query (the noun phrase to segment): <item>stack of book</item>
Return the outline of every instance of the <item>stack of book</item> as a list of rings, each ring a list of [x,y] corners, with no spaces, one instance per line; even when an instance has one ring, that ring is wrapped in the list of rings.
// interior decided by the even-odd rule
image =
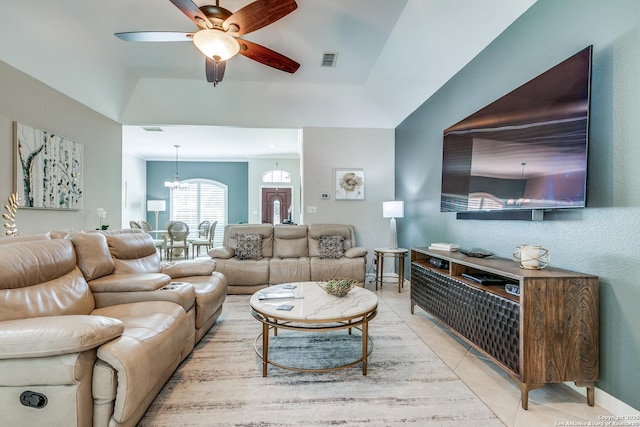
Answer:
[[[259,300],[271,299],[288,298],[295,298],[295,294],[293,290],[281,289],[275,290],[269,290],[261,291],[257,293]]]
[[[451,252],[455,251],[459,251],[458,250],[460,246],[459,244],[447,243],[431,243],[429,247],[427,248],[430,250],[447,251]]]

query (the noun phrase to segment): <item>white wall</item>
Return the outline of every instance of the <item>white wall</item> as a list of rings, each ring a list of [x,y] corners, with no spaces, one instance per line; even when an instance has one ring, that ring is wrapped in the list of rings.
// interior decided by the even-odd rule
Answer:
[[[394,129],[306,128],[303,131],[302,154],[302,215],[301,222],[305,224],[318,223],[336,223],[351,224],[355,226],[357,244],[368,249],[368,270],[371,263],[374,248],[388,246],[389,220],[382,217],[382,201],[394,200],[394,188],[395,138]],[[365,199],[361,201],[348,201],[334,200],[334,168],[356,168],[364,170],[365,186]],[[330,199],[321,199],[321,193],[330,193]],[[316,213],[307,213],[310,207],[316,207]],[[398,228],[402,228],[402,219],[398,219]]]
[[[121,149],[122,133],[120,125],[0,61],[0,206],[4,206],[9,193],[14,191],[14,149],[12,123],[16,121],[62,135],[84,145],[83,180],[83,209],[74,211],[19,209],[16,218],[17,230],[24,234],[40,233],[56,229],[95,229],[100,224],[95,208],[102,207],[108,212],[106,222],[113,228],[120,228],[122,195],[121,186]]]
[[[127,228],[130,220],[138,221],[147,218],[146,211],[146,161],[142,159],[123,153],[122,160],[122,171],[123,175],[122,180],[123,185],[122,210],[122,223],[123,227]]]

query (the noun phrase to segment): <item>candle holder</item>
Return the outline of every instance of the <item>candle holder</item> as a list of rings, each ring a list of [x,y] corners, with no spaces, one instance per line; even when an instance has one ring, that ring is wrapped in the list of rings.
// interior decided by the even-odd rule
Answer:
[[[548,249],[545,248],[539,245],[522,245],[517,247],[512,256],[513,261],[519,262],[521,268],[526,269],[542,269],[549,265],[550,255]]]

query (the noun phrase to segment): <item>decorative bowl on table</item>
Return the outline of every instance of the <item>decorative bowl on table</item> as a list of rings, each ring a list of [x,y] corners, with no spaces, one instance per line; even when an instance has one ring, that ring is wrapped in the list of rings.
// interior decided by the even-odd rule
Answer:
[[[352,288],[357,285],[358,281],[353,279],[345,278],[335,278],[327,281],[318,283],[319,286],[323,289],[329,294],[339,297],[343,297],[347,295]]]

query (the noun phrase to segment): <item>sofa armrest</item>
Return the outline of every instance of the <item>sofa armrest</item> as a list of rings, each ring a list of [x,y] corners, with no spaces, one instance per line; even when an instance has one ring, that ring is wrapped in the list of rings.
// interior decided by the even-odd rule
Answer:
[[[344,252],[344,256],[348,258],[351,258],[366,257],[367,253],[366,249],[362,247],[353,247],[348,249]]]
[[[102,308],[122,304],[147,301],[169,301],[183,306],[187,313],[195,304],[195,289],[190,283],[186,283],[171,287],[172,279],[169,275],[161,273],[130,273],[126,274],[113,274],[90,281],[89,285],[93,294],[96,308]]]
[[[208,252],[208,253],[211,258],[228,259],[232,258],[235,254],[235,252],[232,248],[225,246],[220,246],[212,248]]]
[[[40,317],[0,322],[0,359],[10,359],[43,357],[82,352],[98,347],[102,344],[120,336],[124,330],[124,325],[120,320],[104,316],[82,315],[65,315],[61,316]]]
[[[126,274],[113,274],[105,276],[89,281],[88,283],[93,293],[125,292],[154,291],[168,285],[171,281],[171,277],[165,274],[159,273],[128,273]]]
[[[185,260],[164,263],[160,272],[167,275],[174,279],[193,276],[206,276],[210,275],[215,271],[216,265],[215,261],[213,259],[201,258],[203,259]]]

